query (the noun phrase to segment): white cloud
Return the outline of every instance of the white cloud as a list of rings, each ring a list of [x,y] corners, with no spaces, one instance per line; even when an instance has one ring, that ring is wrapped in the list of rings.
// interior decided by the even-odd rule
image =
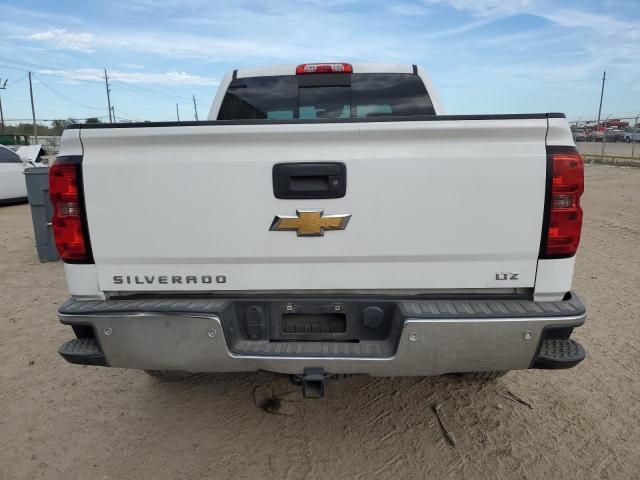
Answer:
[[[86,52],[91,52],[93,51],[92,47],[95,43],[96,38],[93,34],[85,32],[69,32],[65,29],[51,29],[44,32],[35,33],[27,37],[29,40],[46,42],[55,49],[65,49]]]
[[[410,3],[400,2],[394,2],[388,7],[388,11],[392,14],[397,15],[411,17],[419,16],[420,17],[429,15],[431,13],[429,9],[423,6]]]
[[[626,37],[629,41],[640,39],[640,30],[635,22],[620,20],[608,14],[592,13],[574,8],[559,8],[557,0],[424,0],[425,4],[438,5],[445,5],[461,11],[466,11],[476,16],[483,17],[491,17],[495,19],[507,17],[519,14],[528,14],[543,18],[559,26],[578,29],[582,28],[592,30],[597,34],[617,34]]]
[[[626,41],[635,41],[640,40],[640,29],[636,22],[624,21],[608,16],[595,14],[574,10],[551,10],[548,12],[538,12],[539,15],[561,26],[569,28],[586,28],[602,34],[614,36],[624,36]],[[611,40],[620,40],[615,38]]]
[[[448,5],[458,10],[469,11],[478,15],[485,16],[499,14],[513,14],[525,9],[530,5],[531,0],[424,0],[429,4]]]
[[[544,34],[539,28],[516,33],[498,34],[493,36],[476,39],[477,44],[488,47],[502,45],[506,50],[526,52],[531,48],[539,49],[543,44],[553,53],[553,42],[558,44],[557,52],[572,59],[562,69],[571,71],[578,78],[592,75],[608,66],[622,66],[619,75],[632,77],[640,71],[640,55],[637,45],[640,38],[640,30],[636,21],[619,16],[610,8],[602,13],[575,7],[559,6],[557,0],[422,0],[428,5],[444,5],[470,14],[473,20],[459,28],[434,34],[436,38],[444,36],[456,36],[460,33],[506,18],[518,15],[531,15],[550,22]],[[520,69],[524,75],[539,75],[540,69],[529,68],[525,65],[512,64],[514,71]],[[573,43],[572,58],[565,47]],[[554,54],[549,53],[544,57],[548,59]]]
[[[204,0],[169,0],[161,3],[163,9],[175,9],[166,26],[171,35],[160,29],[146,29],[96,30],[92,33],[67,31],[59,28],[28,36],[50,48],[90,51],[95,50],[104,56],[110,52],[126,52],[129,60],[135,62],[143,58],[146,65],[156,57],[205,63],[229,63],[232,68],[252,64],[289,63],[322,60],[414,62],[455,52],[459,48],[468,51],[467,34],[505,18],[517,15],[530,15],[546,20],[544,33],[539,27],[519,32],[487,34],[485,28],[474,36],[473,44],[487,47],[500,47],[502,52],[526,54],[529,48],[538,48],[543,42],[552,53],[555,41],[559,51],[566,51],[563,47],[574,41],[572,61],[599,70],[604,63],[620,62],[625,64],[638,63],[637,45],[640,29],[630,20],[616,18],[610,10],[605,14],[591,13],[577,7],[558,8],[553,0],[423,0],[418,4],[403,0],[380,9],[380,19],[367,10],[349,8],[350,0],[336,0],[330,3],[319,0],[296,1],[294,9],[290,0],[274,0],[257,7],[242,1],[226,3]],[[445,22],[438,23],[438,10],[431,6],[447,6],[468,14],[468,18],[453,24]],[[135,75],[144,75],[156,82],[197,82],[201,80],[186,74],[178,79],[165,80],[168,74],[140,74],[132,72],[128,78],[135,82]],[[407,25],[411,17],[425,22],[428,14],[433,28],[411,30]],[[137,8],[150,8],[157,0],[128,0]],[[122,70],[141,70],[133,65],[118,64]],[[606,47],[608,56],[600,55]]]
[[[145,66],[141,64],[129,62],[124,63],[120,64],[121,67],[132,70],[140,70],[145,68]]]
[[[109,70],[109,76],[112,81],[119,81],[124,83],[135,84],[184,85],[214,86],[218,84],[218,80],[212,77],[207,77],[174,71],[162,73],[138,72],[128,72]],[[100,81],[104,80],[104,74],[103,70],[97,69],[66,69],[64,70],[40,70],[39,73],[62,77],[70,81],[87,80]]]
[[[18,23],[15,20],[19,19],[19,23],[25,23],[28,20],[33,20],[41,22],[48,22],[49,24],[53,22],[59,22],[75,24],[80,24],[84,22],[77,16],[58,13],[60,9],[57,5],[52,5],[56,12],[46,11],[41,8],[37,9],[26,7],[23,8],[9,5],[5,3],[2,6],[3,18],[14,20],[12,23]]]
[[[316,19],[307,21],[303,26],[293,18],[289,18],[290,28],[287,35],[290,41],[283,43],[279,29],[261,30],[254,29],[253,38],[242,38],[222,33],[217,36],[177,33],[167,36],[165,32],[155,31],[121,31],[114,33],[103,32],[98,34],[72,33],[62,29],[57,29],[30,35],[29,39],[44,42],[51,48],[89,51],[100,50],[125,51],[131,54],[151,54],[176,59],[197,59],[209,62],[232,62],[239,64],[247,61],[264,63],[300,61],[312,61],[309,59],[336,60],[352,60],[362,58],[372,61],[386,59],[409,59],[410,55],[405,43],[399,38],[382,38],[373,30],[355,39],[350,32],[352,26],[342,18],[332,23],[344,22],[344,27],[327,32],[322,42],[309,37],[308,32],[321,29],[332,22],[321,22]],[[425,51],[428,45],[420,45],[421,51]]]

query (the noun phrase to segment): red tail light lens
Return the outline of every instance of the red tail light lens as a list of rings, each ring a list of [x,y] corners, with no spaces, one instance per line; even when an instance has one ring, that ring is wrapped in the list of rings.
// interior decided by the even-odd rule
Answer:
[[[63,261],[77,263],[90,261],[88,242],[83,215],[84,211],[83,199],[80,184],[80,159],[59,157],[50,169],[49,176],[49,192],[53,208],[52,226],[57,250]]]
[[[548,147],[548,158],[551,176],[550,197],[548,204],[548,217],[546,236],[544,240],[543,253],[546,258],[568,257],[575,255],[580,241],[583,212],[580,206],[580,198],[584,190],[584,166],[582,158],[574,147]]]
[[[352,73],[353,71],[352,65],[347,63],[318,63],[314,64],[301,64],[296,67],[296,75],[312,74],[331,73]]]

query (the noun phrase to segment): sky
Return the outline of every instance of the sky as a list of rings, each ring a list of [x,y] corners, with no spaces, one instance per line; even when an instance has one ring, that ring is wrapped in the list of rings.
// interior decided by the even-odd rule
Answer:
[[[631,117],[640,113],[640,0],[280,0],[148,0],[68,1],[0,0],[0,80],[8,79],[7,88],[0,91],[5,120],[31,119],[27,71],[32,71],[36,115],[38,119],[108,117],[103,68],[108,69],[116,117],[129,120],[175,120],[177,104],[181,120],[194,119],[192,96],[196,98],[200,120],[205,118],[221,77],[235,68],[331,61],[419,64],[428,71],[448,114],[565,112],[570,120],[593,119],[597,114],[603,70],[608,71],[602,116]]]

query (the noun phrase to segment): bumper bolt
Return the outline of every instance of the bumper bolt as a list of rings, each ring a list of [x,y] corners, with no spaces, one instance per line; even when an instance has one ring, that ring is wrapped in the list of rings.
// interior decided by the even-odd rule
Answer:
[[[409,338],[410,341],[417,341],[418,337],[417,333],[413,332],[411,333],[410,333],[408,338]]]
[[[108,327],[104,329],[104,333],[107,337],[108,336],[112,335],[113,331],[112,328]]]
[[[216,337],[217,333],[218,332],[214,329],[210,329],[208,332],[208,336],[212,338]]]
[[[532,331],[525,331],[523,337],[527,341],[532,339],[533,338],[533,334]]]

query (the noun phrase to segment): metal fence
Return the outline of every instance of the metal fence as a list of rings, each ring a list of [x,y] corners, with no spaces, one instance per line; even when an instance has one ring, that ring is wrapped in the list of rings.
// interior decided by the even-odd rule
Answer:
[[[58,152],[60,147],[61,136],[55,135],[39,135],[36,137],[32,135],[22,134],[10,134],[0,134],[0,145],[15,146],[34,145],[38,144],[42,145],[45,150],[48,154],[54,154]]]
[[[45,150],[50,154],[53,154],[59,152],[61,136],[44,136],[38,135],[37,139],[37,143],[42,145]],[[35,136],[28,136],[28,143],[31,145],[36,144]]]
[[[595,159],[613,159],[628,160],[634,162],[640,161],[640,116],[632,117],[616,117],[611,114],[601,119],[600,124],[597,124],[596,120],[589,121],[583,120],[570,121],[571,128],[575,142],[583,156]]]

